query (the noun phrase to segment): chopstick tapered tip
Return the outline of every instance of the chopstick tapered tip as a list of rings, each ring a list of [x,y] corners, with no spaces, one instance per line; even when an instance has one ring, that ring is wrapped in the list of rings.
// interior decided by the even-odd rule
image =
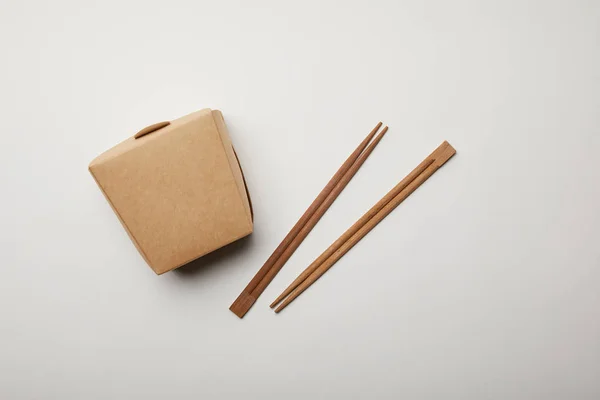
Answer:
[[[295,287],[295,286],[290,285],[280,296],[271,303],[270,308],[274,308],[286,298],[291,292]]]
[[[382,125],[382,124],[381,120],[372,130],[367,137],[370,138],[371,138],[378,132]]]
[[[304,286],[301,290],[298,290],[298,288],[291,293],[288,297],[284,299],[274,311],[276,312],[274,313],[279,313],[298,297],[310,284],[308,286]],[[301,286],[306,283],[304,281],[304,283],[299,286]]]

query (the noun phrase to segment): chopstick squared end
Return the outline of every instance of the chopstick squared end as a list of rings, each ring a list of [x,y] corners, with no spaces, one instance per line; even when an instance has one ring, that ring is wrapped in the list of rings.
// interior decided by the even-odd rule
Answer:
[[[451,158],[456,154],[456,152],[455,148],[446,141],[444,141],[441,146],[437,149],[441,150],[436,155],[434,163],[438,166],[442,166],[444,164]]]
[[[230,307],[229,309],[236,315],[240,318],[243,318],[244,316],[249,310],[255,302],[256,298],[245,292],[242,292]]]

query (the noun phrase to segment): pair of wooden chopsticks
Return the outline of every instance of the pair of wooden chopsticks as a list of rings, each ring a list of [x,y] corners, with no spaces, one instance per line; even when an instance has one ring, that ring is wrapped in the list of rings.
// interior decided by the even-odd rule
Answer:
[[[371,143],[371,141],[383,124],[379,122],[343,164],[272,254],[250,282],[230,307],[232,312],[241,318],[245,315],[275,276],[299,246],[363,164],[388,130],[387,125]]]
[[[281,302],[274,312],[280,312],[318,279],[392,211],[432,175],[457,152],[446,140],[428,157],[355,223],[307,268],[290,285],[269,307],[273,308]]]

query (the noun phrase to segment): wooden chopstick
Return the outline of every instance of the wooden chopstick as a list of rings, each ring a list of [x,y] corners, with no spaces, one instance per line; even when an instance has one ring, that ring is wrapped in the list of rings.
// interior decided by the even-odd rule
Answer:
[[[380,121],[348,158],[309,207],[250,282],[230,307],[230,310],[240,318],[245,315],[287,260],[318,221],[366,159],[362,157],[362,161],[358,167],[352,168],[359,160],[361,155],[382,124]],[[374,144],[378,143],[387,128],[386,126]],[[339,184],[348,174],[347,181],[340,188]],[[368,156],[375,146],[370,146]],[[310,227],[309,221],[314,224]],[[325,203],[329,204],[321,207]]]
[[[274,312],[280,312],[318,279],[392,211],[420,186],[457,152],[446,140],[427,158],[351,227],[318,258],[283,292],[271,306],[272,307],[284,300]]]
[[[260,289],[261,293],[264,289],[262,286],[266,287],[295,251],[322,217],[334,201],[347,185],[358,170],[363,164],[388,130],[385,126],[384,128],[368,147],[365,150],[340,181],[336,187],[308,221],[281,256],[267,273],[255,291]]]
[[[361,228],[389,203],[429,166],[435,161],[432,159],[425,159],[422,163],[400,182],[389,192],[374,206],[357,221],[297,277],[269,307],[273,308],[285,298],[337,250]]]

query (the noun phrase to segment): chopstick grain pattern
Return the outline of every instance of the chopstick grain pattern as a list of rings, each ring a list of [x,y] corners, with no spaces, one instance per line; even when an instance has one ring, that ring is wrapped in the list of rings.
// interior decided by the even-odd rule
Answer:
[[[406,177],[400,182],[390,191],[374,206],[368,211],[341,236],[328,248],[294,280],[270,306],[272,309],[286,297],[311,274],[350,238],[380,211],[428,167],[435,161],[432,159],[426,159]]]
[[[367,148],[339,182],[334,189],[300,231],[271,269],[267,273],[264,279],[263,279],[252,293],[258,292],[257,298],[262,293],[268,284],[283,266],[315,226],[331,205],[347,185],[375,148],[389,128],[385,127]]]
[[[277,272],[268,274],[279,259],[319,207],[325,200],[359,157],[382,125],[380,121],[376,126],[358,146],[337,171],[317,197],[297,222],[246,287],[230,307],[230,310],[241,319],[248,311]]]
[[[420,186],[457,152],[448,142],[444,142],[425,160],[356,223],[350,228],[293,282],[271,306],[283,301],[275,311],[280,312],[318,279],[392,211]],[[395,192],[397,188],[402,187],[405,181],[409,181],[405,188],[399,192],[378,211],[376,211],[386,199],[390,195]],[[366,221],[360,228],[356,229],[360,222]],[[423,170],[424,164],[428,166]],[[283,294],[290,293],[287,297]],[[316,261],[322,261],[319,265]],[[369,214],[373,217],[368,218]]]

